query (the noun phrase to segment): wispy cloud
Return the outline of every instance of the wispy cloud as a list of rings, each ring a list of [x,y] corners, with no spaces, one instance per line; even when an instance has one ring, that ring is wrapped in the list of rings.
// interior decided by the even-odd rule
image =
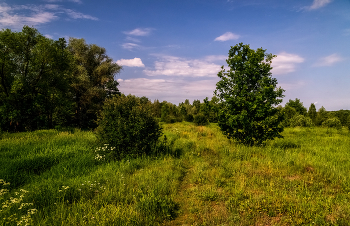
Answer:
[[[332,66],[338,62],[345,60],[340,56],[337,54],[333,54],[331,55],[330,55],[326,57],[320,58],[313,66],[317,67],[328,66]]]
[[[132,59],[121,59],[115,62],[118,64],[123,66],[132,67],[145,67],[145,65],[143,64],[141,59],[139,58],[136,58]]]
[[[149,28],[137,28],[131,31],[128,31],[124,32],[125,34],[135,36],[148,36],[153,29]]]
[[[279,54],[278,53],[277,57],[272,60],[272,68],[273,66],[272,73],[275,74],[285,74],[293,72],[296,70],[297,64],[304,62],[304,58],[300,57],[299,55],[286,53],[287,52],[283,52]]]
[[[29,5],[15,5],[11,6],[4,3],[0,5],[0,28],[12,28],[19,29],[25,25],[34,26],[51,22],[54,20],[57,20],[62,13],[67,15],[73,19],[86,19],[97,20],[97,18],[92,16],[77,12],[73,10],[64,8],[58,5],[53,4],[37,5],[27,4]]]
[[[213,41],[222,41],[235,40],[239,39],[240,36],[236,34],[229,32],[227,32],[222,35],[214,39],[216,40]]]
[[[126,38],[127,41],[136,42],[140,42],[140,40],[136,38],[128,36]]]
[[[310,10],[314,10],[325,6],[331,2],[333,1],[331,0],[314,0],[312,5],[309,7],[307,8]]]
[[[54,2],[62,2],[65,0],[44,0],[47,2],[53,3]],[[68,0],[66,1],[78,3],[80,4],[83,2],[80,0]]]
[[[155,65],[153,70],[151,69],[144,69],[144,73],[149,76],[159,76],[163,75],[168,76],[176,76],[199,77],[216,77],[218,72],[220,71],[221,65],[213,63],[211,61],[213,57],[209,58],[210,60],[206,59],[200,60],[202,59],[187,59],[178,57],[170,56],[161,56],[159,60],[155,61]]]
[[[69,16],[74,19],[83,19],[98,20],[98,18],[88,15],[78,12],[75,11],[70,9],[65,9],[65,11],[67,14]]]
[[[206,97],[212,97],[217,83],[219,79],[215,78],[196,81],[190,81],[178,78],[174,79],[158,79],[138,78],[133,79],[117,79],[120,84],[120,91],[126,94],[132,94],[138,96],[146,96],[151,99],[158,99],[161,101],[165,100],[176,104],[182,102],[186,99],[193,101],[194,99],[198,99],[202,100]]]
[[[133,43],[123,43],[122,46],[124,49],[132,50],[135,49],[142,47],[141,46],[137,44]]]

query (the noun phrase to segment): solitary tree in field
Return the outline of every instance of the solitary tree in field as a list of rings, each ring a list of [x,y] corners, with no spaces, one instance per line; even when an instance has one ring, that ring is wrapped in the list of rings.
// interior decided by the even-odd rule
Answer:
[[[229,138],[233,138],[244,144],[249,145],[260,144],[265,141],[277,137],[283,137],[279,134],[284,130],[280,122],[284,119],[275,106],[282,102],[283,92],[283,88],[277,88],[277,79],[272,78],[271,69],[271,61],[275,56],[271,54],[266,54],[266,50],[259,48],[256,50],[251,49],[249,45],[244,45],[241,43],[232,47],[229,51],[229,55],[226,61],[230,68],[227,72],[222,66],[222,70],[217,75],[221,80],[216,85],[215,93],[222,102],[218,117],[218,124],[225,135]]]

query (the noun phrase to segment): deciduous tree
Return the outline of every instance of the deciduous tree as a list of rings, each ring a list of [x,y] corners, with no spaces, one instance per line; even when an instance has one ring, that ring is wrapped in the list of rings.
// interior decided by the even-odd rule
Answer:
[[[223,66],[218,76],[221,80],[217,83],[215,93],[219,98],[222,103],[218,118],[218,124],[225,135],[229,138],[233,138],[246,145],[260,144],[265,141],[277,137],[283,137],[279,134],[284,130],[280,122],[284,119],[275,106],[282,102],[283,92],[283,88],[277,88],[277,79],[272,78],[271,69],[271,61],[275,56],[271,54],[267,54],[265,49],[259,48],[256,50],[251,49],[249,45],[245,45],[241,43],[230,48],[228,58],[226,61],[230,69],[226,71]]]
[[[72,89],[74,94],[75,108],[75,120],[78,127],[85,128],[90,128],[96,126],[97,113],[102,109],[103,102],[107,98],[120,93],[117,87],[119,85],[114,76],[121,70],[121,66],[113,62],[111,58],[107,56],[105,49],[94,44],[87,44],[84,39],[70,38],[68,48],[74,57],[74,63],[75,67],[73,72],[74,78],[72,85]]]

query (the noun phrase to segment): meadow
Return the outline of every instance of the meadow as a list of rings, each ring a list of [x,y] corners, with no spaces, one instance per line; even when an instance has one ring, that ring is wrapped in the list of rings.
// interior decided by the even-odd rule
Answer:
[[[215,123],[205,126],[196,126],[191,123],[162,124],[167,140],[167,152],[118,161],[109,161],[96,157],[95,133],[73,129],[68,131],[48,130],[18,133],[1,133],[0,140],[0,225],[168,225],[350,225],[350,134],[347,128],[340,130],[319,127],[309,128],[286,128],[282,134],[285,139],[276,139],[261,146],[246,147],[224,137]]]

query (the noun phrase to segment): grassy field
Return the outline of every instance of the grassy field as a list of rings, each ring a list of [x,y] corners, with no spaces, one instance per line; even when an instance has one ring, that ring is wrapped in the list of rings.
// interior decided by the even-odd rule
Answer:
[[[167,154],[148,156],[115,162],[107,162],[95,158],[94,146],[95,138],[93,132],[47,130],[14,134],[2,134],[0,142],[0,201],[0,225],[24,225],[28,223],[35,225],[200,225],[350,225],[350,135],[347,129],[340,130],[321,128],[287,128],[283,134],[285,138],[271,141],[260,147],[245,147],[226,139],[214,123],[204,128],[185,123],[164,124],[164,133],[168,139],[169,150]]]

